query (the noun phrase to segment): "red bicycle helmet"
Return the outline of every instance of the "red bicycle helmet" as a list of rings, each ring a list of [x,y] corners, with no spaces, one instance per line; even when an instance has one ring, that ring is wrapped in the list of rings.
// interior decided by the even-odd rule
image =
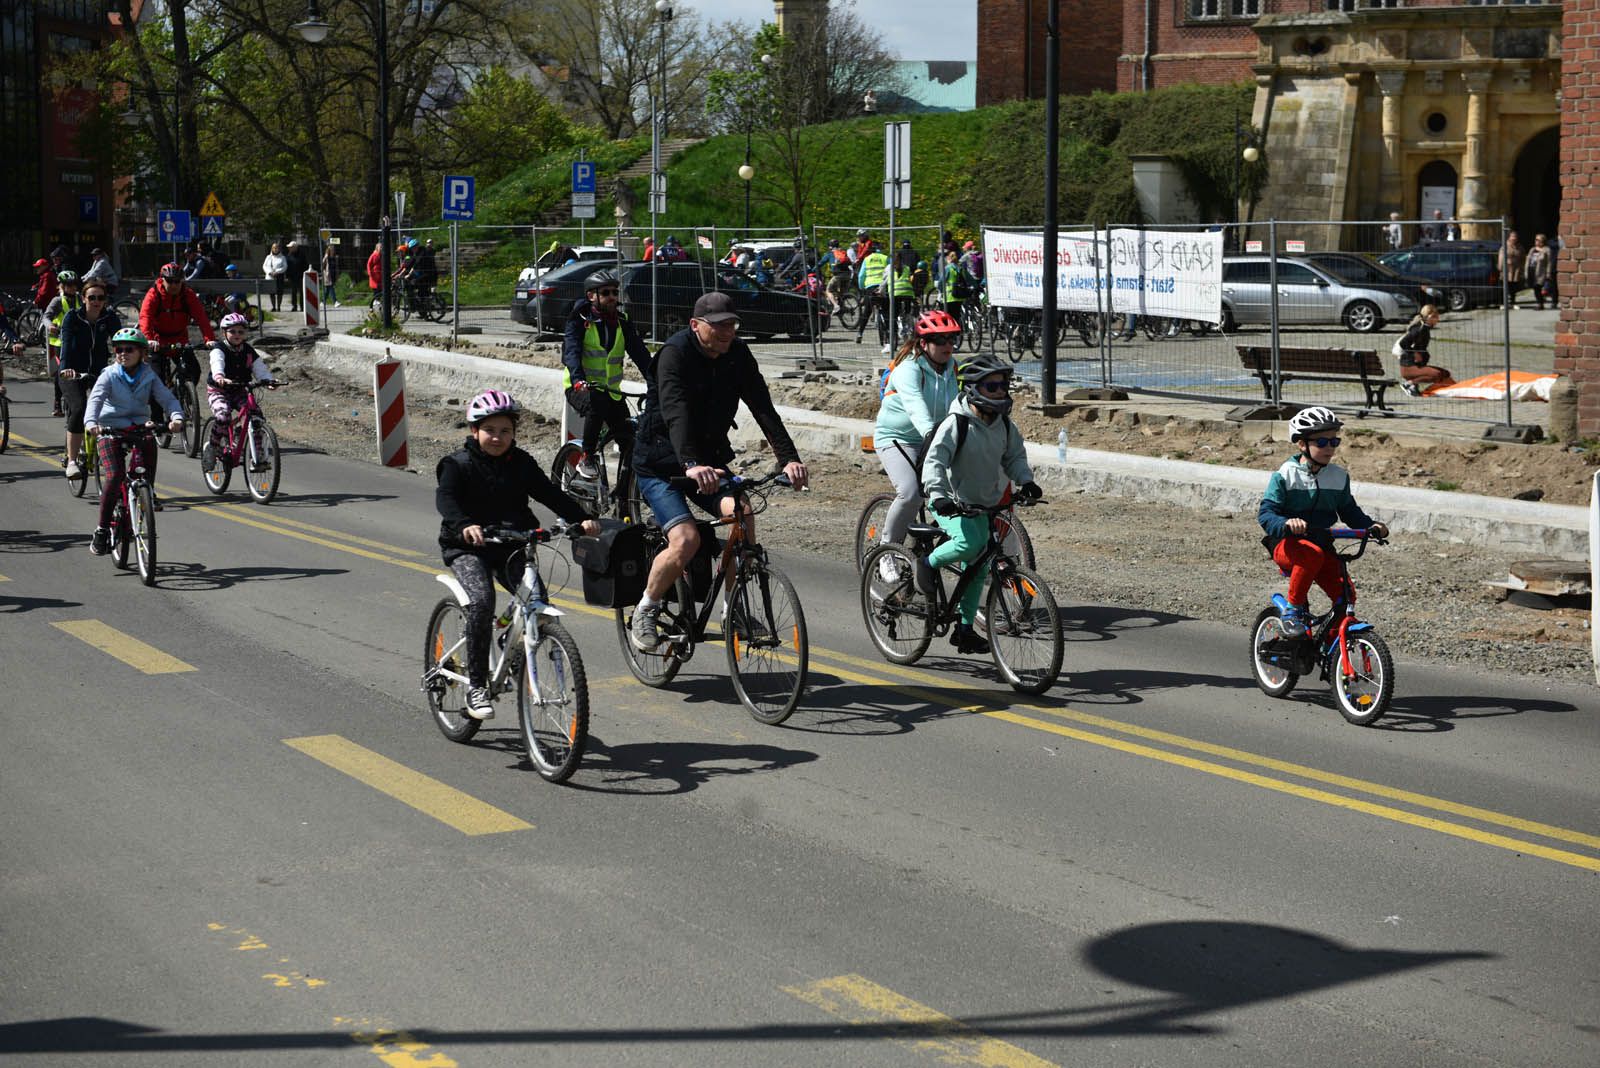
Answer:
[[[35,261],[32,266],[36,269],[49,267],[50,265],[48,260],[42,258]]]
[[[159,273],[161,278],[172,280],[183,280],[183,269],[177,262],[170,262],[161,268]]]
[[[961,334],[961,326],[951,315],[942,310],[934,309],[923,312],[916,321],[913,328],[916,336],[925,337],[932,335]]]

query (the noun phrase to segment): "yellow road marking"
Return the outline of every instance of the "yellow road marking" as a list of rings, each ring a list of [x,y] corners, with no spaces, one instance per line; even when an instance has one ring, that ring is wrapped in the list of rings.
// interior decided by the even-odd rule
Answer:
[[[8,577],[0,574],[0,582],[5,582],[12,580]]]
[[[468,835],[478,835],[532,829],[533,825],[441,782],[404,766],[338,735],[324,735],[285,739],[286,744]]]
[[[966,1024],[912,1000],[854,973],[821,980],[803,987],[782,987],[786,992],[834,1016],[859,1026],[882,1025],[890,1033],[884,1037],[948,1063],[978,1065],[988,1068],[1057,1068],[1054,1064],[1009,1043],[984,1034]]]
[[[55,622],[51,625],[147,674],[152,675],[196,671],[194,667],[97,620]]]
[[[421,551],[409,549],[341,532],[334,532],[318,526],[300,521],[289,519],[275,512],[271,521],[275,524],[326,534],[331,533],[344,540],[356,544],[368,546],[407,556],[422,556],[426,554]],[[207,502],[210,506],[223,508],[232,511],[248,512],[251,506],[218,501],[213,503]]]
[[[1315,768],[1067,708],[1014,703],[1008,708],[1061,718],[1243,763],[1367,793],[1525,832],[1600,849],[1600,836],[1517,817]],[[941,680],[931,673],[890,664],[880,664],[847,654],[813,649],[814,653],[836,660],[880,670],[936,689]]]

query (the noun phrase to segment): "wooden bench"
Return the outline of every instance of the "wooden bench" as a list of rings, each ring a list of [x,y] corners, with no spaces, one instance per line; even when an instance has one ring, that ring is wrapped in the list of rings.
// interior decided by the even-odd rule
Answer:
[[[1377,351],[1370,350],[1281,347],[1279,351],[1279,367],[1281,382],[1314,381],[1359,383],[1365,395],[1364,409],[1392,410],[1383,402],[1386,388],[1398,384],[1398,379],[1387,377]],[[1267,400],[1272,398],[1272,353],[1269,346],[1236,346],[1243,366],[1261,381]]]

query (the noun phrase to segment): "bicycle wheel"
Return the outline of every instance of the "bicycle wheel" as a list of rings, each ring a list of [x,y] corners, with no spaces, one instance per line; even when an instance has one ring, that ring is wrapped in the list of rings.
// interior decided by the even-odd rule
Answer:
[[[212,471],[202,471],[203,480],[208,489],[215,495],[220,495],[225,492],[231,479],[232,466],[228,448],[224,447],[217,450]],[[215,440],[213,436],[216,423],[215,417],[206,420],[202,433],[202,442],[208,442]]]
[[[1029,569],[1035,569],[1037,565],[1032,541],[1015,507],[1007,511],[996,514],[992,521],[994,528],[1000,532],[1003,538],[1002,545],[1005,554]]]
[[[24,344],[30,346],[43,344],[45,324],[42,310],[34,307],[29,307],[20,312],[15,323],[15,329]]]
[[[867,503],[858,519],[855,535],[854,561],[857,574],[861,574],[865,558],[880,543],[888,511],[897,497],[894,493],[885,492],[874,495]]]
[[[482,722],[465,714],[466,698],[469,686],[466,659],[465,614],[455,599],[447,598],[438,602],[431,613],[425,634],[422,684],[429,710],[441,732],[452,741],[467,742],[477,733]]]
[[[140,314],[140,304],[130,298],[123,298],[118,300],[111,305],[111,310],[115,311],[124,323],[136,324]]]
[[[808,636],[802,607],[792,582],[775,566],[756,560],[748,560],[741,567],[729,596],[724,629],[724,642],[730,676],[740,699],[755,720],[770,725],[781,724],[793,712],[804,690],[808,665]]]
[[[847,330],[858,329],[862,312],[862,302],[858,294],[848,291],[840,297],[837,315],[841,326]]]
[[[157,538],[153,491],[148,483],[140,483],[133,492],[132,509],[129,521],[131,537],[139,574],[144,585],[152,586],[155,580],[157,559]]]
[[[9,400],[6,395],[0,393],[0,453],[4,453],[9,446],[10,423]]]
[[[588,735],[589,703],[585,671],[575,640],[558,621],[541,621],[539,642],[533,648],[531,658],[524,657],[518,685],[518,716],[529,761],[541,776],[552,783],[564,782],[577,768],[585,749]]]
[[[1076,318],[1076,325],[1080,339],[1086,347],[1099,349],[1105,328],[1105,317],[1099,313],[1081,313]]]
[[[569,441],[559,448],[552,464],[551,479],[561,490],[599,511],[598,504],[604,497],[607,491],[607,479],[604,467],[600,468],[598,483],[592,483],[578,478],[576,468],[584,454],[579,441]]]
[[[860,600],[864,621],[873,644],[886,659],[895,664],[913,664],[926,653],[933,636],[936,606],[932,598],[920,592],[915,584],[915,560],[911,552],[898,544],[886,544],[873,549],[864,559],[860,585]]]
[[[281,458],[276,435],[272,428],[259,418],[252,418],[247,428],[244,471],[250,496],[258,503],[265,504],[271,502],[277,494],[281,478]]]
[[[429,293],[424,302],[424,317],[433,322],[443,322],[451,307],[436,293]]]
[[[1281,615],[1276,608],[1269,607],[1260,612],[1251,628],[1249,646],[1252,674],[1259,688],[1268,696],[1277,698],[1286,696],[1296,685],[1299,675],[1287,667],[1293,663],[1295,644],[1305,639],[1290,637],[1283,626]]]
[[[131,543],[125,497],[115,505],[110,527],[111,553],[114,564],[120,569],[126,569],[128,565]]]
[[[986,618],[993,659],[1002,677],[1019,693],[1041,694],[1054,684],[1061,668],[1064,648],[1059,611],[1051,592],[1040,576],[1029,568],[1012,566],[994,571],[987,597]]]
[[[86,472],[86,477],[92,477],[95,483],[97,496],[103,494],[103,480],[98,447],[98,443],[86,439],[83,457],[83,462]]]
[[[687,579],[680,577],[662,607],[658,629],[664,640],[652,653],[639,650],[632,642],[630,631],[635,604],[616,609],[615,616],[619,643],[629,670],[638,680],[648,686],[663,687],[674,678],[680,666],[692,656],[694,646],[687,636],[691,628],[694,604]]]
[[[84,454],[80,461],[80,473],[78,477],[66,476],[66,480],[69,493],[74,497],[82,497],[85,492],[89,478],[88,455],[90,450],[86,446]]]
[[[1351,673],[1347,676],[1336,644],[1331,654],[1333,659],[1329,666],[1330,683],[1341,714],[1352,724],[1364,726],[1373,724],[1384,714],[1392,697],[1394,682],[1394,668],[1392,656],[1384,640],[1371,630],[1349,632],[1346,637],[1346,647]]]
[[[176,392],[184,422],[182,449],[185,455],[190,458],[198,456],[202,444],[200,410],[195,385],[186,381],[180,384]]]

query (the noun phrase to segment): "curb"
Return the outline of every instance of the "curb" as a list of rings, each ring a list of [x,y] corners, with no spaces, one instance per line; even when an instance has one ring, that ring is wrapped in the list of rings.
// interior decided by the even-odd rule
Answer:
[[[1353,488],[1364,509],[1398,532],[1424,534],[1446,542],[1504,551],[1587,560],[1589,509],[1356,481]],[[1169,503],[1185,507],[1254,516],[1271,472],[1072,448],[1065,463],[1057,459],[1054,446],[1032,443],[1027,446],[1029,463],[1041,485],[1055,490]],[[311,355],[318,366],[366,386],[372,381],[372,364],[388,355],[406,361],[407,390],[460,398],[491,387],[515,386],[527,408],[558,412],[564,401],[561,371],[373,339],[336,335],[316,342]],[[777,408],[801,453],[859,457],[861,439],[872,435],[874,424],[781,405]],[[765,447],[757,425],[747,413],[730,436],[737,447]]]

